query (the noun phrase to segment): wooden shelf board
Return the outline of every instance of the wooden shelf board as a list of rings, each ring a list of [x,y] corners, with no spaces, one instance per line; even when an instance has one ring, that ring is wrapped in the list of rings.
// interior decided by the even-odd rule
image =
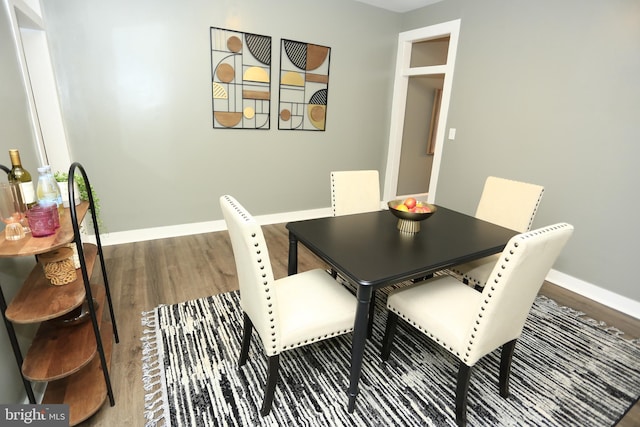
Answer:
[[[4,233],[0,233],[0,257],[9,257],[35,255],[59,248],[73,241],[74,233],[69,208],[65,208],[63,213],[60,218],[60,227],[54,235],[43,237],[33,237],[30,232],[22,239],[15,241],[6,241]],[[88,210],[89,206],[89,202],[81,202],[76,208],[76,213],[79,224],[83,220]]]
[[[67,327],[56,325],[55,321],[45,322],[41,324],[23,361],[22,370],[24,377],[32,381],[53,381],[70,375],[78,371],[91,362],[97,353],[97,346],[92,323],[90,319],[80,324]],[[99,304],[96,314],[100,323],[106,302],[106,295],[104,287],[100,285],[91,285],[93,297]]]
[[[60,286],[53,285],[45,277],[41,264],[36,264],[25,282],[7,308],[4,316],[12,322],[18,324],[34,323],[41,322],[56,318],[68,313],[81,305],[85,298],[85,289],[81,269],[76,269],[76,281]],[[97,246],[92,244],[83,244],[84,256],[88,274],[91,275],[97,256]]]
[[[107,398],[107,389],[101,365],[100,357],[96,357],[86,367],[72,375],[56,381],[49,382],[42,403],[47,404],[68,404],[70,408],[70,426],[77,425],[96,413],[102,406]],[[111,356],[113,345],[113,330],[110,322],[104,322],[101,329],[101,335],[108,367],[110,372]]]

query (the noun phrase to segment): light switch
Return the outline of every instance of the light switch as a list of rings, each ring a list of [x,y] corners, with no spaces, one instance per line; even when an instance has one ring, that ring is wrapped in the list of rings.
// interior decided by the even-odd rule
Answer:
[[[449,130],[448,139],[451,140],[455,140],[456,130],[455,128],[450,128]]]

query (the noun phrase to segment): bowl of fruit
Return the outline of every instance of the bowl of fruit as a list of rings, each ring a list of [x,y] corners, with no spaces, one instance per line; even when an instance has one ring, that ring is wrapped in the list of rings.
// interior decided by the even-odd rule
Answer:
[[[395,200],[388,202],[389,211],[398,218],[398,222],[397,227],[400,231],[408,233],[417,233],[420,229],[420,222],[428,218],[437,211],[437,206],[421,201],[419,201],[412,197],[408,198]]]

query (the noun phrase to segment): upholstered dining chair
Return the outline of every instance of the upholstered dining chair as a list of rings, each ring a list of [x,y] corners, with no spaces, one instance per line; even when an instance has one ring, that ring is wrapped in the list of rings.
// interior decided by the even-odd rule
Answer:
[[[380,210],[381,203],[379,177],[378,170],[352,170],[350,171],[334,171],[330,173],[331,185],[331,199],[333,214],[335,216],[375,211]]]
[[[522,233],[530,230],[544,191],[544,187],[538,185],[490,176],[486,180],[476,211],[475,217]],[[497,254],[449,268],[450,271],[462,277],[464,282],[479,289],[484,287],[491,272],[498,259],[499,255]]]
[[[262,416],[269,415],[278,379],[279,356],[282,352],[353,331],[357,301],[354,296],[322,269],[316,269],[275,280],[267,246],[260,226],[244,207],[231,196],[223,195],[219,201],[230,236],[240,289],[240,304],[244,314],[243,335],[238,365],[243,366],[247,362],[253,328],[257,331],[268,359],[268,371],[262,407],[260,411]]]
[[[459,359],[456,394],[456,420],[459,427],[466,424],[467,395],[472,368],[480,358],[502,346],[499,379],[500,396],[507,398],[509,391],[509,379],[511,362],[516,342],[522,332],[525,321],[537,294],[548,272],[573,232],[573,227],[564,222],[514,236],[508,243],[491,273],[487,284],[480,293],[451,276],[445,275],[393,291],[387,299],[388,317],[382,350],[382,360],[388,360],[399,316]]]

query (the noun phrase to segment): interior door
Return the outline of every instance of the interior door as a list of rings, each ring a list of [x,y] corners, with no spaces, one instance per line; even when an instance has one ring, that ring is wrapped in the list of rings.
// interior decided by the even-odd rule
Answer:
[[[425,196],[432,204],[435,200],[448,111],[460,24],[460,19],[423,28],[400,33],[399,37],[389,143],[384,189],[384,199],[389,200],[408,195]]]

